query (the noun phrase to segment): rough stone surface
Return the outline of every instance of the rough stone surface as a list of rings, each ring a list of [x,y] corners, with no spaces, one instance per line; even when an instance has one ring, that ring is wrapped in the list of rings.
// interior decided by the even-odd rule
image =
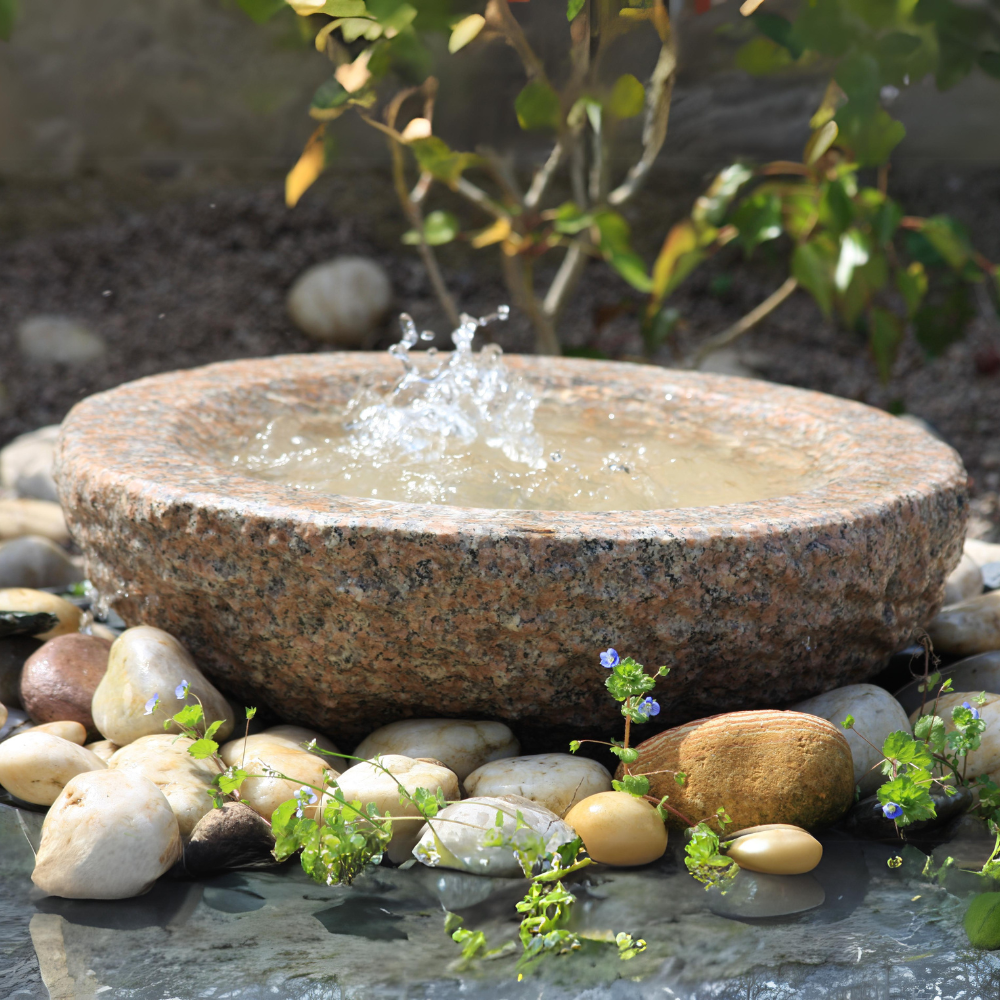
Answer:
[[[289,721],[313,726],[349,744],[380,724],[411,716],[482,716],[502,719],[550,741],[559,723],[569,729],[618,724],[594,652],[613,643],[672,666],[663,724],[759,704],[789,703],[872,676],[940,607],[945,579],[960,559],[967,512],[967,479],[955,452],[918,429],[862,405],[810,392],[719,376],[580,360],[507,357],[507,364],[552,397],[596,403],[660,399],[664,418],[711,417],[724,429],[766,424],[787,445],[815,454],[829,480],[794,496],[720,507],[590,514],[459,509],[315,495],[235,474],[226,459],[241,439],[297,400],[306,406],[345,402],[363,376],[396,374],[395,362],[384,356],[338,354],[233,362],[141,380],[78,403],[63,425],[56,473],[72,532],[86,554],[88,575],[127,622],[149,622],[182,636],[203,668],[249,704],[266,703]]]
[[[45,537],[37,536],[25,536],[0,544],[0,587],[65,588],[83,579],[83,572],[64,550]]]
[[[854,771],[850,748],[841,731],[825,719],[801,712],[747,711],[701,719],[662,733],[639,744],[639,759],[629,767],[632,775],[650,774],[650,794],[658,798],[669,794],[669,805],[694,820],[711,815],[722,805],[732,819],[732,830],[765,824],[782,823],[811,829],[833,823],[846,813],[854,800]],[[667,825],[671,828],[684,829],[682,821],[668,812]],[[675,782],[676,772],[687,776],[682,787]],[[621,765],[615,775],[620,779],[624,771]]]
[[[80,723],[90,732],[97,732],[91,712],[91,705],[94,694],[107,669],[108,657],[112,642],[98,637],[75,633],[50,639],[26,660],[22,671],[20,692],[23,705],[36,724],[60,720],[74,720]]]

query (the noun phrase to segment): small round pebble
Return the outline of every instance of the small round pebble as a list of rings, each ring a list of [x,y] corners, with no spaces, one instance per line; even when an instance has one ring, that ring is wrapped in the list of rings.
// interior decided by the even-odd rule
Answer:
[[[107,762],[120,747],[116,744],[109,740],[101,740],[85,744],[85,748],[89,750],[101,759]]]
[[[46,592],[22,587],[0,589],[0,611],[47,613],[55,615],[58,619],[58,624],[52,629],[35,637],[44,641],[62,635],[78,632],[83,615],[79,608],[62,598]]]
[[[655,808],[647,801],[623,792],[609,791],[592,795],[578,803],[566,814],[565,820],[582,839],[589,855],[595,861],[618,867],[629,867],[647,864],[661,857],[666,850],[668,837],[666,828]]]
[[[88,731],[96,732],[91,706],[94,694],[107,669],[108,659],[112,643],[96,636],[75,633],[57,637],[45,643],[25,661],[20,682],[21,699],[31,718],[38,724],[71,718],[83,725]]]
[[[741,832],[726,852],[741,868],[759,873],[779,875],[797,875],[812,871],[822,859],[823,849],[821,844],[805,830],[795,826],[776,824]]]
[[[58,720],[35,725],[32,731],[36,733],[47,733],[61,738],[82,747],[86,744],[87,732],[84,726],[78,722],[70,720]]]
[[[16,797],[33,804],[50,805],[58,798],[64,787],[71,779],[80,773],[106,769],[106,763],[83,747],[51,734],[32,730],[11,737],[0,744],[0,784]]]

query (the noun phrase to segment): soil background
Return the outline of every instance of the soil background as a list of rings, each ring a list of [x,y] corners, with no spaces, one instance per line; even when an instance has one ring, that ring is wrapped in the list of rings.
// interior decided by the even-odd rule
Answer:
[[[115,205],[114,192],[92,191],[103,219],[71,229],[37,232],[0,245],[0,445],[38,426],[59,422],[78,399],[137,377],[227,359],[319,350],[288,319],[283,301],[292,282],[306,267],[341,254],[362,254],[380,260],[392,278],[396,306],[372,345],[383,349],[398,338],[394,315],[405,308],[421,326],[438,330],[437,347],[448,347],[447,329],[415,253],[398,243],[401,226],[387,176],[371,170],[325,177],[294,211],[285,208],[278,179],[243,190],[228,189],[138,211]],[[926,361],[911,338],[904,346],[889,386],[881,385],[865,343],[825,319],[807,294],[799,291],[738,344],[739,360],[764,379],[823,391],[882,407],[901,402],[907,412],[925,420],[963,456],[976,498],[974,533],[985,536],[997,531],[1000,469],[1000,322],[985,298],[964,339],[935,360]],[[725,328],[772,292],[786,276],[787,249],[778,242],[759,249],[750,261],[730,247],[690,277],[671,299],[682,316],[673,345],[662,351],[656,363],[674,364],[702,339]],[[914,214],[951,213],[967,225],[978,248],[991,260],[1000,260],[1000,171],[928,167],[894,179],[890,191]],[[559,329],[566,346],[595,348],[613,357],[633,359],[642,353],[637,321],[642,299],[600,262],[591,263]],[[21,321],[41,313],[77,318],[108,341],[108,354],[90,363],[68,366],[27,361],[18,351],[16,331]],[[635,227],[637,249],[651,260],[670,224],[685,213],[702,177],[660,173],[627,212]],[[473,313],[490,311],[507,299],[494,249],[479,252],[453,244],[440,255],[447,278],[463,309]],[[510,323],[495,328],[495,338],[508,352],[531,350],[528,322],[514,310]]]

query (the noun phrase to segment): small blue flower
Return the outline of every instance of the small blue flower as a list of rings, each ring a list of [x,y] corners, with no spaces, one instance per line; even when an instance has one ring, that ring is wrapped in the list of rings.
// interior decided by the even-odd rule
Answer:
[[[978,720],[980,718],[980,714],[978,710],[972,705],[968,702],[963,702],[961,707],[969,710],[972,714],[974,720]]]
[[[637,705],[637,710],[647,718],[658,715],[660,711],[660,707],[657,701],[651,697],[647,696],[644,700]]]
[[[182,700],[186,699],[191,684],[187,680],[183,680],[175,689],[175,696],[178,700]]]
[[[600,654],[600,661],[602,666],[607,669],[612,669],[619,664],[620,660],[619,655],[615,649],[611,648]]]
[[[144,715],[152,715],[158,706],[159,701],[159,697],[158,693],[154,693],[152,697],[145,703],[144,710]]]
[[[903,816],[903,808],[897,803],[891,801],[884,804],[882,808],[883,814],[887,819],[896,820]]]
[[[303,818],[304,810],[306,806],[315,804],[318,800],[316,793],[310,788],[304,786],[293,794],[293,796],[297,803],[297,807],[295,811],[298,818]]]

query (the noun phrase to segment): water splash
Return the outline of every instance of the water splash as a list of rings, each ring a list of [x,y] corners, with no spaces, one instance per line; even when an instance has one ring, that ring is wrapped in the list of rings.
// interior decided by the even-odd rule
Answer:
[[[500,306],[493,315],[477,318],[462,313],[460,326],[451,334],[455,350],[442,361],[433,347],[423,356],[431,361],[430,365],[409,353],[419,340],[433,340],[434,334],[427,330],[418,335],[416,324],[407,313],[401,315],[402,340],[388,349],[404,366],[404,373],[384,395],[373,389],[363,390],[346,404],[343,425],[348,434],[346,449],[356,457],[364,457],[376,465],[400,460],[432,466],[457,447],[464,450],[478,442],[503,453],[509,460],[534,469],[544,469],[543,444],[533,425],[538,401],[529,386],[505,367],[500,346],[488,343],[477,354],[471,347],[477,331],[495,320],[506,321],[510,307]]]

